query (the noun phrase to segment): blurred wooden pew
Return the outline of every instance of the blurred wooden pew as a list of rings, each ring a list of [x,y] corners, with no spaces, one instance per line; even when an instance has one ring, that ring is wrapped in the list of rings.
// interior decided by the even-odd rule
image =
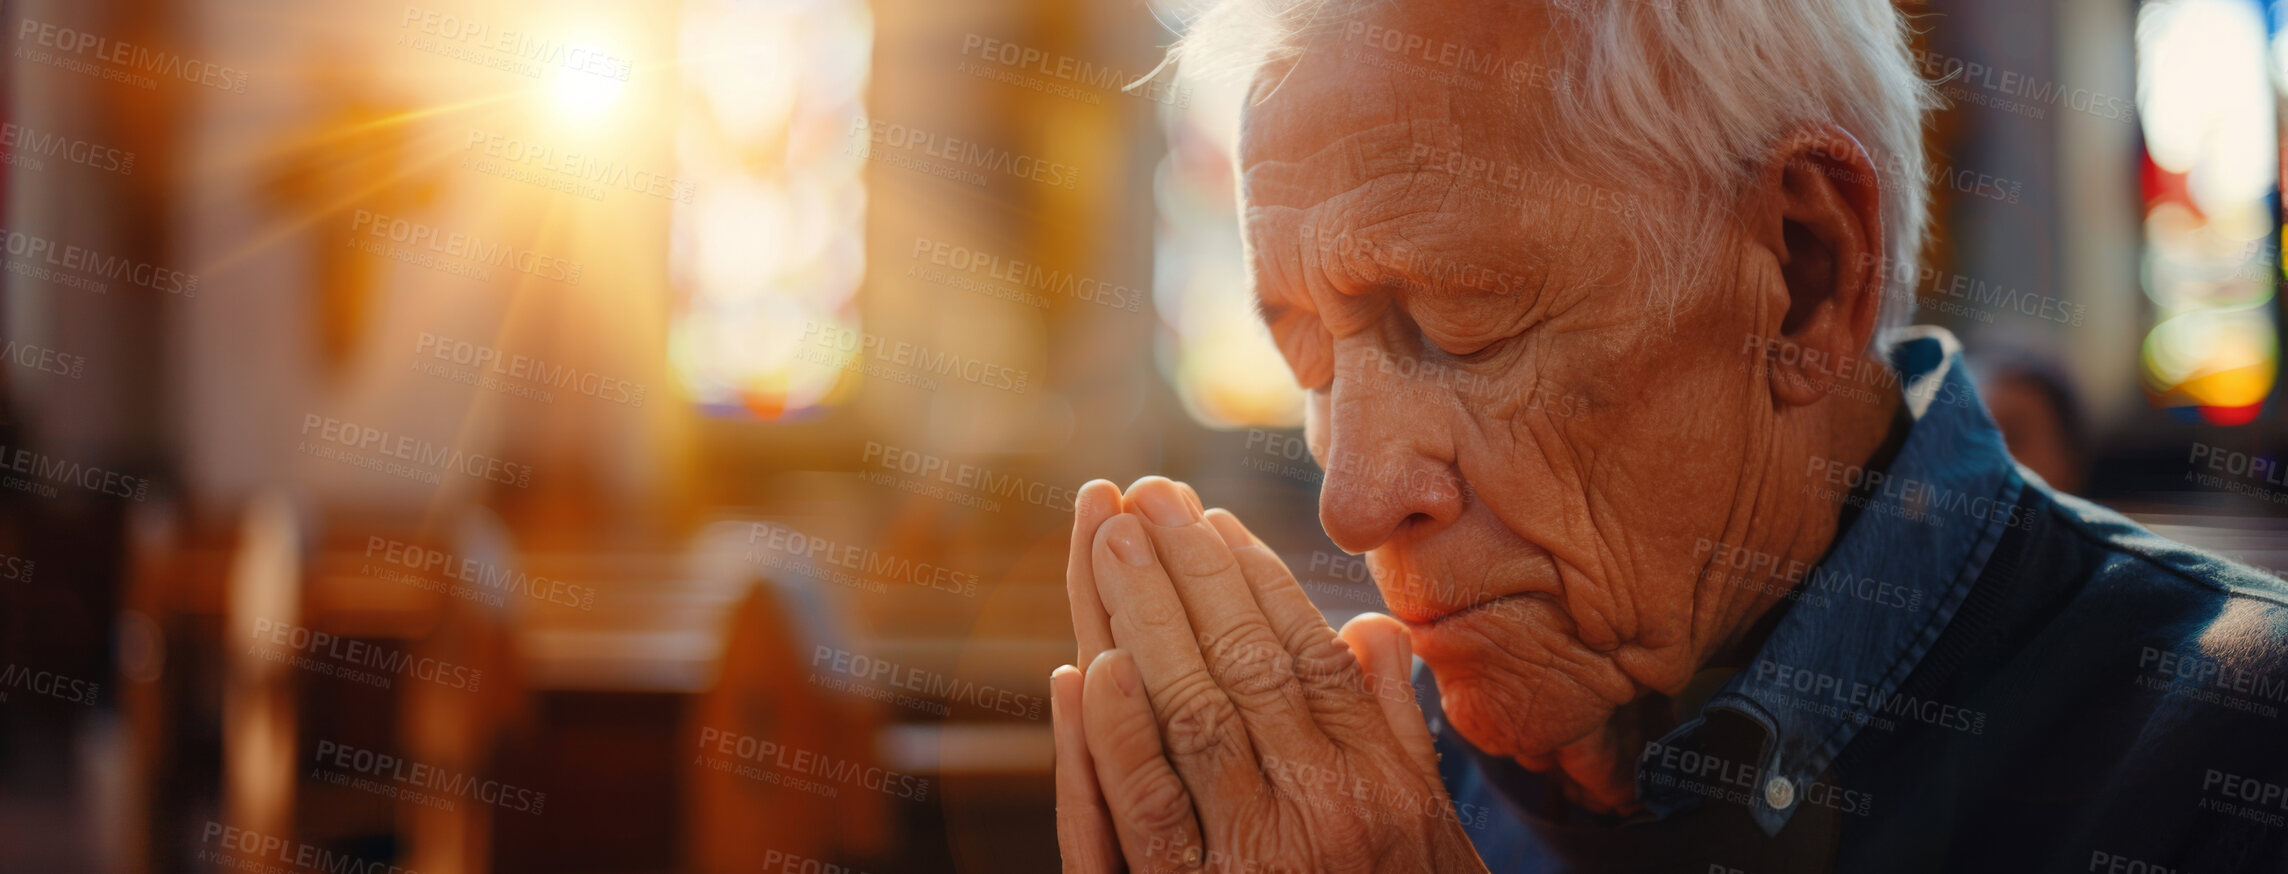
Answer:
[[[135,520],[133,575],[121,617],[121,697],[129,728],[137,825],[133,872],[192,870],[209,821],[434,874],[495,871],[638,870],[748,871],[787,857],[886,867],[977,830],[951,821],[1045,808],[1051,763],[1046,691],[1048,669],[1073,657],[1061,585],[1021,562],[1021,583],[991,578],[965,597],[889,579],[869,592],[827,583],[797,562],[761,563],[749,539],[757,519],[725,519],[678,543],[522,554],[488,512],[466,508],[431,519],[393,520],[317,512],[267,497],[230,524],[198,523],[162,507]],[[388,774],[356,785],[316,755],[323,744],[396,756],[435,770],[529,790],[545,802],[537,812],[460,796],[392,797]],[[293,662],[330,660],[272,640],[283,628],[288,636],[323,634],[404,659],[467,668],[483,678],[477,687],[396,673],[383,688]],[[724,763],[723,738],[748,738],[856,771],[789,768],[785,760]],[[868,545],[906,555],[944,557],[947,544],[909,526]],[[835,658],[866,658],[923,678],[914,689],[847,675]],[[867,784],[883,773],[929,787],[926,798]],[[952,852],[990,857],[991,846]]]
[[[507,560],[496,527],[468,518],[443,534],[419,520],[328,520],[275,495],[253,502],[235,524],[197,521],[161,505],[132,521],[130,577],[121,612],[120,694],[129,737],[130,871],[203,870],[201,852],[230,863],[259,861],[261,854],[226,849],[213,830],[224,827],[366,859],[418,859],[427,871],[484,870],[487,805],[460,802],[448,810],[390,798],[388,774],[355,787],[322,778],[332,771],[313,754],[324,744],[379,752],[459,775],[485,775],[499,737],[521,705],[502,606],[420,576],[384,575],[368,553],[375,539],[485,561]]]

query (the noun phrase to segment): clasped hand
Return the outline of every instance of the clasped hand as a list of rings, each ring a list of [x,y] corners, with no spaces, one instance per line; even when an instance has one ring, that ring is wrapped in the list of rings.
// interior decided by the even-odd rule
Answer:
[[[1404,625],[1387,616],[1365,613],[1336,633],[1277,556],[1225,510],[1205,510],[1190,487],[1148,476],[1124,494],[1108,481],[1094,481],[1079,492],[1066,580],[1083,671],[1066,665],[1052,675],[1058,835],[1066,872],[1160,871],[1273,872],[1372,871],[1483,871],[1436,771],[1437,755],[1410,682],[1411,653]]]

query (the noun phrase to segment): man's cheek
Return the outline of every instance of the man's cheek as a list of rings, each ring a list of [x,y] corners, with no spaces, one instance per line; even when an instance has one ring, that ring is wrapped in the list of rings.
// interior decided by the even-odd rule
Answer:
[[[1274,332],[1275,341],[1290,372],[1299,386],[1307,388],[1325,388],[1340,372],[1345,362],[1338,359],[1333,338],[1316,316],[1299,316],[1291,315],[1281,320],[1281,326],[1286,329],[1284,334]]]

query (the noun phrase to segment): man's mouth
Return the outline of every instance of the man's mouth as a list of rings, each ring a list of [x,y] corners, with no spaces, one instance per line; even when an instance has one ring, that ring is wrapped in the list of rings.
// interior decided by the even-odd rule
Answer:
[[[1499,595],[1456,608],[1444,609],[1422,605],[1390,605],[1391,613],[1416,632],[1431,630],[1447,623],[1502,610],[1516,610],[1523,599],[1536,598],[1548,599],[1547,594],[1538,592],[1519,592]]]

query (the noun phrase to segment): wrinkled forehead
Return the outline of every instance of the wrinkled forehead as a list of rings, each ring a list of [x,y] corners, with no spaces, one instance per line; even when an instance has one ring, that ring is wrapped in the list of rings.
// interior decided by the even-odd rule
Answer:
[[[1551,37],[1555,18],[1546,3],[1491,0],[1428,0],[1424,3],[1330,0],[1299,39],[1299,53],[1263,66],[1255,74],[1243,114],[1238,158],[1243,172],[1262,164],[1313,165],[1306,179],[1338,192],[1364,182],[1357,174],[1406,169],[1437,169],[1499,179],[1530,161],[1546,133],[1538,121],[1566,83],[1561,40]],[[1283,190],[1293,181],[1276,172],[1247,178],[1249,202],[1299,203],[1309,192]]]

